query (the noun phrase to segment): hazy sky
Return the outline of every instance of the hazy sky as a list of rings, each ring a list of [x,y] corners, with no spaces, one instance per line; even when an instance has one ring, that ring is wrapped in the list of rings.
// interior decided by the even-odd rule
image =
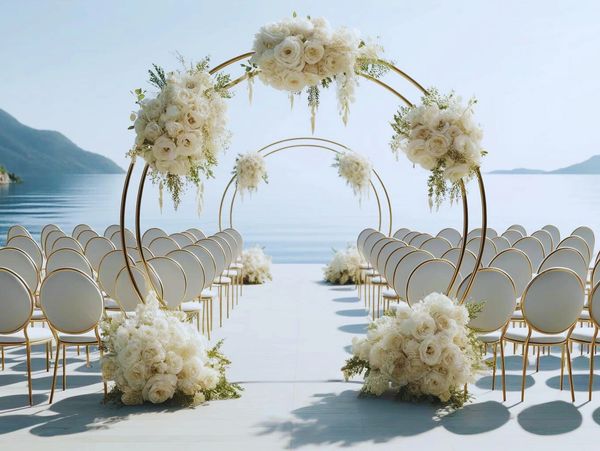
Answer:
[[[600,46],[600,2],[596,1],[356,1],[203,1],[14,1],[2,0],[0,20],[0,106],[26,124],[39,128],[59,130],[85,149],[107,155],[125,167],[125,153],[133,141],[132,132],[126,130],[133,105],[130,89],[145,85],[148,68],[154,61],[168,68],[176,68],[175,50],[192,60],[211,55],[215,63],[251,49],[254,32],[264,23],[276,20],[293,12],[327,17],[334,26],[345,25],[360,30],[363,36],[380,37],[386,56],[426,86],[436,86],[445,91],[453,89],[464,96],[478,96],[477,118],[485,130],[485,145],[490,153],[483,166],[487,170],[509,167],[554,168],[577,162],[600,152],[600,135],[597,131],[599,98],[598,77]],[[231,128],[236,138],[224,161],[231,162],[236,154],[281,138],[309,134],[308,112],[303,99],[291,113],[286,95],[261,86],[256,83],[254,103],[249,107],[245,86],[239,87],[230,107]],[[337,139],[368,155],[376,164],[391,161],[387,145],[392,132],[388,124],[398,103],[378,87],[362,81],[347,128],[338,118],[333,91],[325,96],[317,121],[317,135]],[[388,80],[414,100],[418,94],[407,85],[390,76]],[[241,73],[238,65],[230,71],[235,77]]]

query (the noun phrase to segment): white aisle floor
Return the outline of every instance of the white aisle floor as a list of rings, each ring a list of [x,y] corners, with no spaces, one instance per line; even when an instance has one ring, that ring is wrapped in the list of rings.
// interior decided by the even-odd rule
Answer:
[[[86,368],[84,358],[71,351],[68,355],[68,391],[58,392],[53,405],[47,405],[51,376],[43,370],[44,362],[41,350],[34,355],[34,408],[27,407],[24,351],[7,351],[7,369],[0,373],[0,450],[51,449],[69,450],[122,449],[139,446],[146,450],[165,449],[245,450],[322,449],[350,448],[362,450],[377,449],[411,449],[415,444],[430,449],[458,450],[485,449],[567,450],[596,444],[600,428],[600,375],[594,387],[595,399],[587,404],[587,358],[575,354],[576,404],[570,403],[568,390],[559,391],[559,355],[543,356],[538,374],[531,366],[527,380],[526,403],[519,403],[521,357],[508,355],[508,400],[503,404],[500,391],[490,391],[491,376],[484,376],[472,389],[477,398],[462,410],[442,416],[432,404],[408,404],[389,399],[357,398],[361,382],[343,382],[340,369],[347,357],[352,336],[365,332],[368,319],[352,287],[334,287],[321,283],[320,265],[273,265],[274,281],[264,286],[246,287],[239,305],[214,338],[225,338],[224,352],[234,361],[229,373],[231,380],[240,382],[246,390],[239,400],[218,401],[193,409],[166,409],[151,406],[125,407],[103,405],[97,352],[93,356],[92,368]]]

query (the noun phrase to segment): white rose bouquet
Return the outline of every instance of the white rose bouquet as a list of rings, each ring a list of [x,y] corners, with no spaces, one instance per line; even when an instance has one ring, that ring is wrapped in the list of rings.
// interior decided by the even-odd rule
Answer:
[[[236,186],[241,195],[243,195],[245,191],[249,192],[256,191],[261,180],[268,184],[268,178],[265,161],[262,155],[257,152],[248,152],[248,153],[238,155],[235,166],[234,173],[236,177]]]
[[[428,192],[431,205],[435,202],[439,206],[448,192],[452,201],[458,197],[460,193],[458,182],[462,179],[471,177],[481,164],[481,157],[486,154],[481,145],[482,130],[473,120],[473,106],[477,100],[471,99],[466,106],[462,104],[461,99],[453,94],[442,95],[435,89],[431,89],[427,95],[423,96],[421,105],[401,108],[395,116],[392,126],[395,132],[391,145],[393,152],[403,151],[410,161],[432,172],[428,182]],[[450,182],[449,188],[446,182]]]
[[[355,246],[348,246],[347,250],[335,251],[332,259],[324,269],[324,280],[334,285],[358,284],[361,279],[361,265],[363,261]]]
[[[332,165],[338,169],[338,174],[341,178],[345,179],[348,185],[352,187],[354,194],[360,198],[368,193],[371,179],[372,165],[368,159],[355,152],[350,151],[342,153],[336,155],[334,165]]]
[[[326,89],[334,80],[337,85],[337,93],[340,112],[345,124],[348,117],[350,103],[354,101],[354,91],[357,84],[356,71],[361,71],[373,76],[381,76],[388,68],[378,60],[378,53],[382,51],[379,46],[361,40],[355,31],[343,28],[333,30],[325,18],[300,18],[294,13],[293,17],[263,26],[256,35],[253,47],[254,53],[246,69],[252,77],[258,68],[258,76],[264,83],[278,89],[298,94],[307,87],[309,105],[311,109],[311,125],[314,131],[316,109],[319,103],[319,86]]]
[[[394,391],[401,399],[416,401],[426,398],[434,398],[453,407],[462,407],[469,397],[463,386],[474,381],[476,376],[485,369],[483,346],[477,339],[475,332],[467,327],[468,321],[480,311],[481,305],[471,304],[467,307],[457,304],[443,294],[433,293],[411,307],[402,303],[394,310],[373,322],[369,327],[366,338],[354,338],[353,343],[353,357],[348,360],[342,370],[346,379],[364,373],[365,382],[362,392],[378,396],[389,390]]]
[[[184,406],[200,404],[208,400],[235,398],[239,397],[241,388],[236,384],[228,383],[225,374],[226,368],[230,363],[220,352],[221,341],[211,349],[207,349],[207,344],[204,338],[187,320],[184,312],[161,310],[155,294],[151,293],[144,303],[139,304],[134,315],[108,318],[101,323],[104,354],[101,360],[102,375],[104,382],[114,381],[115,385],[109,396],[116,401],[128,405],[142,404],[147,401],[157,405],[169,401]]]
[[[135,146],[129,153],[130,158],[140,156],[150,165],[152,180],[160,182],[161,190],[164,184],[170,192],[177,208],[184,183],[181,177],[185,177],[200,188],[202,175],[212,177],[212,169],[217,163],[217,155],[228,146],[229,133],[226,127],[226,104],[225,99],[231,97],[226,85],[230,82],[229,76],[221,74],[212,77],[208,72],[208,58],[195,65],[180,71],[165,73],[163,69],[155,65],[150,72],[150,83],[159,90],[155,97],[147,97],[146,92],[140,89],[134,90],[140,110],[132,114],[133,125],[129,128],[135,130],[136,135]]]
[[[272,279],[271,270],[271,258],[266,255],[260,246],[256,246],[251,248],[244,250],[242,254],[243,275],[244,277],[243,284],[262,284]]]

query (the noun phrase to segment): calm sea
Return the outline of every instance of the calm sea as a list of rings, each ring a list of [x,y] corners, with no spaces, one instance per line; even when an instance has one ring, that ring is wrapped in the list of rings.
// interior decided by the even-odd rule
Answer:
[[[254,193],[236,201],[234,211],[234,225],[243,233],[247,245],[259,244],[278,262],[327,262],[333,249],[340,249],[354,242],[359,231],[368,226],[377,226],[378,217],[375,197],[371,194],[359,201],[342,181],[307,175],[298,178],[294,167],[270,175],[270,183]],[[78,223],[87,223],[100,233],[110,224],[117,222],[124,175],[72,175],[59,177],[28,178],[21,184],[0,187],[0,243],[4,244],[8,227],[14,224],[24,224],[36,237],[45,224],[55,223],[69,233]],[[485,175],[490,225],[501,232],[512,223],[521,223],[531,232],[548,223],[556,224],[565,235],[579,225],[588,225],[600,234],[600,175]],[[387,179],[393,206],[393,228],[405,227],[433,233],[446,226],[460,227],[462,214],[459,206],[444,205],[439,211],[430,211],[426,201],[423,175],[415,172]],[[191,227],[199,227],[207,233],[218,231],[217,215],[220,198],[228,177],[221,177],[206,184],[204,210],[199,217],[196,211],[195,194],[192,190],[186,195],[178,211],[174,211],[166,192],[163,211],[159,208],[157,188],[148,183],[142,211],[143,227],[159,226],[171,233]],[[471,225],[478,228],[480,211],[475,185],[469,187]],[[134,191],[128,204],[128,227],[133,228]],[[225,203],[224,226],[228,225],[229,202]],[[388,228],[388,215],[384,213],[384,229]]]

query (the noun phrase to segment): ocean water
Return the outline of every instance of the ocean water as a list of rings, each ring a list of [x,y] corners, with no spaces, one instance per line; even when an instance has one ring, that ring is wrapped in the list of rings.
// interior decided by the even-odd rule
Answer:
[[[233,225],[244,234],[246,245],[262,245],[275,262],[327,262],[333,249],[340,249],[355,241],[357,235],[364,227],[377,227],[378,217],[375,196],[371,193],[359,200],[343,182],[335,177],[324,177],[319,171],[311,172],[309,163],[302,176],[298,176],[298,166],[284,167],[270,175],[269,184],[260,187],[258,192],[236,199],[233,212]],[[0,187],[0,244],[4,244],[8,227],[14,224],[23,224],[37,237],[44,224],[55,223],[68,233],[79,223],[87,223],[101,234],[108,225],[117,223],[124,175],[72,175],[59,177],[48,176],[26,180],[21,184]],[[501,232],[514,223],[523,224],[530,233],[548,223],[557,225],[563,234],[568,234],[578,225],[588,225],[600,234],[600,175],[484,175],[488,204],[488,224]],[[444,205],[437,211],[430,211],[425,194],[425,176],[422,171],[406,171],[401,174],[387,174],[387,185],[393,205],[393,230],[402,227],[434,233],[447,226],[461,228],[462,210],[459,205]],[[229,177],[222,176],[205,184],[204,210],[198,216],[194,191],[190,189],[178,210],[174,210],[166,192],[162,211],[158,204],[158,190],[148,180],[143,203],[142,227],[159,226],[171,233],[198,226],[208,234],[218,231],[218,211],[221,195]],[[469,186],[470,228],[480,227],[480,212],[478,191],[472,182]],[[133,212],[139,173],[135,172],[127,206],[127,226],[133,230]],[[383,204],[383,231],[387,232],[389,221],[387,209]],[[229,225],[229,204],[227,200],[223,220],[224,227]]]

